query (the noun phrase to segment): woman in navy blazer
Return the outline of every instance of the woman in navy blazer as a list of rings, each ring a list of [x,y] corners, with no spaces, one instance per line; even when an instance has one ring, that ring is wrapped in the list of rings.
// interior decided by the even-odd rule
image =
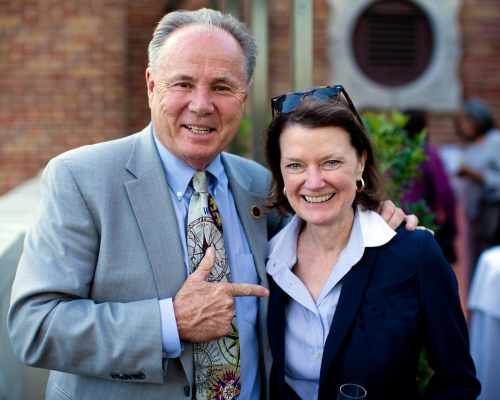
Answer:
[[[481,390],[469,352],[467,325],[461,307],[455,275],[431,234],[423,229],[410,234],[400,227],[396,232],[390,231],[375,211],[384,195],[384,184],[366,131],[351,101],[340,85],[280,96],[272,100],[273,111],[277,113],[266,134],[265,144],[267,161],[273,174],[271,205],[283,214],[295,214],[291,222],[269,244],[270,256],[266,266],[271,282],[268,316],[268,332],[274,362],[270,377],[271,399],[336,399],[341,384],[355,383],[367,389],[367,399],[388,399],[409,400],[419,398],[416,381],[421,349],[425,346],[429,364],[434,372],[427,385],[425,399],[475,399]],[[347,102],[340,98],[343,92]]]

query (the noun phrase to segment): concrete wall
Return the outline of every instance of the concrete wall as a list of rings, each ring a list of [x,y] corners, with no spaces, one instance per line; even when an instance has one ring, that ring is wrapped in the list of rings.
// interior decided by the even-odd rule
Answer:
[[[14,278],[17,265],[23,246],[24,234],[20,233],[18,237],[13,241],[7,251],[0,255],[0,400],[43,400],[45,397],[45,392],[49,371],[25,366],[18,361],[13,352],[7,331],[6,320],[10,297],[12,283]]]
[[[26,231],[33,220],[40,199],[39,176],[27,181],[12,191],[0,197],[0,400],[43,400],[45,396],[45,389],[49,371],[24,366],[18,361],[13,352],[7,330],[6,323],[7,312],[9,307],[11,288],[20,256],[22,252],[24,238]]]

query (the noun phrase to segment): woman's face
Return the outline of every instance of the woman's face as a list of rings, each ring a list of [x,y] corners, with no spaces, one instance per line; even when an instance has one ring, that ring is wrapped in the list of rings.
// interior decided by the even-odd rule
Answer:
[[[366,153],[359,159],[355,148],[351,145],[349,135],[344,129],[336,127],[308,128],[298,125],[288,126],[281,134],[280,139],[281,158],[280,166],[290,205],[299,216],[308,223],[319,225],[329,225],[339,223],[345,218],[352,218],[352,206],[356,192],[356,183],[362,175],[366,158]]]
[[[468,140],[473,141],[477,136],[477,128],[475,122],[463,112],[461,112],[458,117],[458,121],[460,130],[462,133]]]

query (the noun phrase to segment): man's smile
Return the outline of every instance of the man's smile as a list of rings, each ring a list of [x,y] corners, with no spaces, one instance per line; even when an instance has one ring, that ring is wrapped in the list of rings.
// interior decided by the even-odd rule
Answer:
[[[192,125],[182,125],[185,127],[189,130],[194,133],[200,134],[204,134],[209,133],[213,130],[212,128],[200,127]]]

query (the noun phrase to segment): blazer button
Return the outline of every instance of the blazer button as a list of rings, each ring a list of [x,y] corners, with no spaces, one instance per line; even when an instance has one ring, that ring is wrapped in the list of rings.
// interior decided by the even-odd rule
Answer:
[[[111,376],[112,379],[117,379],[119,378],[119,374],[115,373],[112,373]]]
[[[127,380],[129,379],[129,375],[127,374],[120,374],[119,377],[121,380]]]
[[[145,380],[146,379],[146,375],[144,373],[140,372],[137,375],[137,379],[141,380]]]
[[[184,393],[186,397],[189,397],[190,395],[190,386],[186,385],[184,388]]]

